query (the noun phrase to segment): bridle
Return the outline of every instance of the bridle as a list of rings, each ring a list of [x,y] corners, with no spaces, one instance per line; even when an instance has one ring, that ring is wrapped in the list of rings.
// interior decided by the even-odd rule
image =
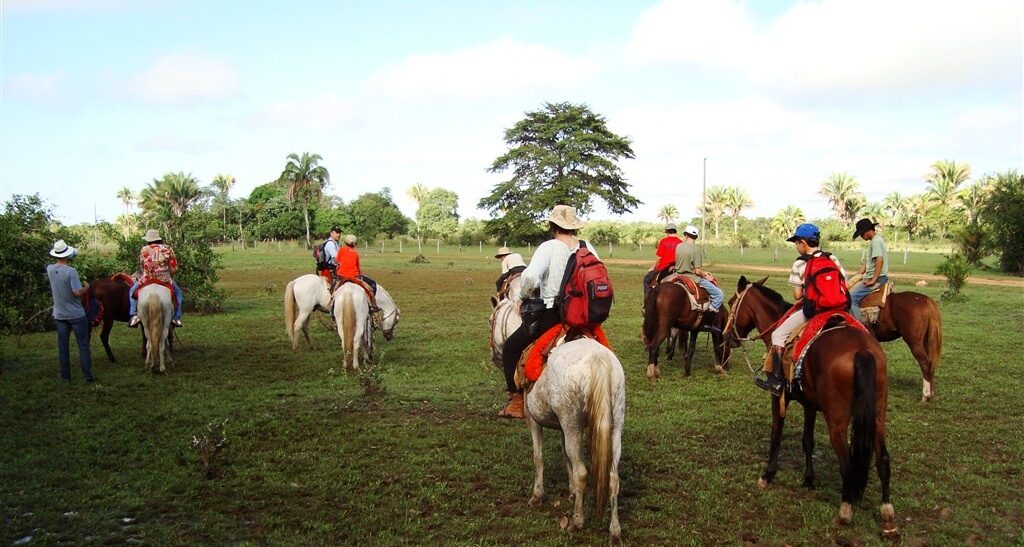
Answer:
[[[736,326],[736,316],[745,297],[754,285],[750,284],[739,293],[735,305],[731,306],[724,332],[731,335],[739,344],[739,346],[743,351],[744,358],[749,370],[756,375],[758,371],[754,370],[752,366],[744,344],[746,342],[752,342],[758,340],[767,341],[766,337],[770,336],[770,333],[778,327],[785,315],[785,314],[768,328],[761,332],[754,334],[752,329],[750,334],[746,337],[740,335]],[[730,352],[723,366],[731,359],[733,352]]]

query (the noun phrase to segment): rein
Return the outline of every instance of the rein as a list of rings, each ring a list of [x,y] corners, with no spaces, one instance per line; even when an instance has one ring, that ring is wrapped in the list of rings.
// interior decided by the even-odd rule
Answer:
[[[745,343],[759,340],[766,341],[766,337],[781,324],[786,315],[785,313],[763,332],[759,331],[756,335],[752,333],[746,337],[740,336],[737,328],[735,319],[737,315],[744,298],[754,285],[750,284],[743,291],[739,293],[736,304],[730,308],[730,312],[727,321],[725,332],[733,335],[734,339],[738,341],[743,352],[744,359],[749,370],[756,375],[760,370],[754,370],[751,364]],[[733,352],[730,351],[728,356],[723,364],[724,367],[731,359]]]

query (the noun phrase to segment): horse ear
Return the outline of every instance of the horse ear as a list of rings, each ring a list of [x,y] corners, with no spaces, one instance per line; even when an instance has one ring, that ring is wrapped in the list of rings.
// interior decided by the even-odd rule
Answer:
[[[763,285],[769,278],[769,276],[765,276],[765,277],[753,283],[756,285]]]
[[[738,281],[737,288],[737,292],[742,292],[746,287],[749,283],[748,279],[743,275],[742,274]]]
[[[498,302],[495,296],[492,295],[490,298],[490,301],[492,308],[496,308]]]

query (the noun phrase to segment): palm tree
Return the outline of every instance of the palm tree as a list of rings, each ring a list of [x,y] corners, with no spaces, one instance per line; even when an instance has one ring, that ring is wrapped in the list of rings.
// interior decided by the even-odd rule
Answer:
[[[729,211],[733,219],[734,229],[734,235],[738,234],[738,220],[743,209],[754,205],[746,191],[739,187],[728,187],[724,205]]]
[[[125,207],[125,215],[130,214],[130,208],[131,204],[135,201],[135,196],[131,189],[127,187],[123,187],[117,192],[116,197],[121,200]]]
[[[837,172],[832,174],[822,182],[819,193],[828,199],[830,206],[839,218],[845,222],[852,223],[856,221],[857,213],[866,203],[866,199],[859,189],[859,184],[853,176],[846,173]]]
[[[199,187],[197,179],[190,174],[186,175],[182,172],[165,174],[161,179],[156,179],[140,192],[139,201],[145,215],[151,219],[162,221],[167,225],[168,221],[182,217],[190,206],[205,196],[203,190]]]
[[[929,186],[926,192],[928,197],[934,204],[949,207],[953,205],[956,199],[958,190],[961,185],[970,178],[970,167],[967,163],[958,164],[954,161],[948,160],[940,160],[932,164],[931,171],[925,178]]]
[[[227,229],[226,212],[229,201],[229,191],[236,181],[234,177],[229,174],[216,174],[211,181],[211,186],[216,190],[219,204],[222,210],[222,218],[225,234]]]
[[[705,199],[705,210],[700,212],[711,220],[714,226],[715,232],[715,239],[719,239],[720,223],[725,211],[727,199],[728,189],[720,186],[713,186],[707,189]]]
[[[660,209],[657,214],[657,218],[661,220],[665,224],[673,222],[679,213],[677,207],[671,204],[666,204]]]
[[[128,239],[131,234],[136,231],[137,223],[137,215],[125,214],[117,217],[117,223],[120,228],[125,239]]]
[[[867,202],[858,210],[858,216],[871,219],[873,222],[878,223],[888,224],[888,217],[886,208],[883,202]]]
[[[958,202],[965,212],[967,217],[967,223],[971,224],[977,221],[977,213],[984,207],[993,188],[993,177],[990,175],[960,191],[957,197]]]
[[[301,157],[294,153],[287,155],[288,162],[278,180],[287,185],[286,198],[293,204],[297,201],[302,202],[306,232],[306,246],[310,247],[310,234],[309,207],[310,203],[319,200],[325,187],[329,182],[329,172],[325,167],[318,165],[322,158],[319,154],[303,153]]]
[[[798,226],[805,221],[805,215],[798,206],[789,205],[777,212],[770,222],[771,229],[776,234],[784,238],[793,234]]]

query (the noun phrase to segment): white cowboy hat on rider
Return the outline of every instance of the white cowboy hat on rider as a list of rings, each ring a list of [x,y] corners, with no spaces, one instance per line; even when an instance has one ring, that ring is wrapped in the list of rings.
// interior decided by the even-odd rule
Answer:
[[[59,258],[67,258],[75,256],[77,253],[77,249],[66,244],[65,240],[61,239],[55,242],[49,254],[54,257]]]

